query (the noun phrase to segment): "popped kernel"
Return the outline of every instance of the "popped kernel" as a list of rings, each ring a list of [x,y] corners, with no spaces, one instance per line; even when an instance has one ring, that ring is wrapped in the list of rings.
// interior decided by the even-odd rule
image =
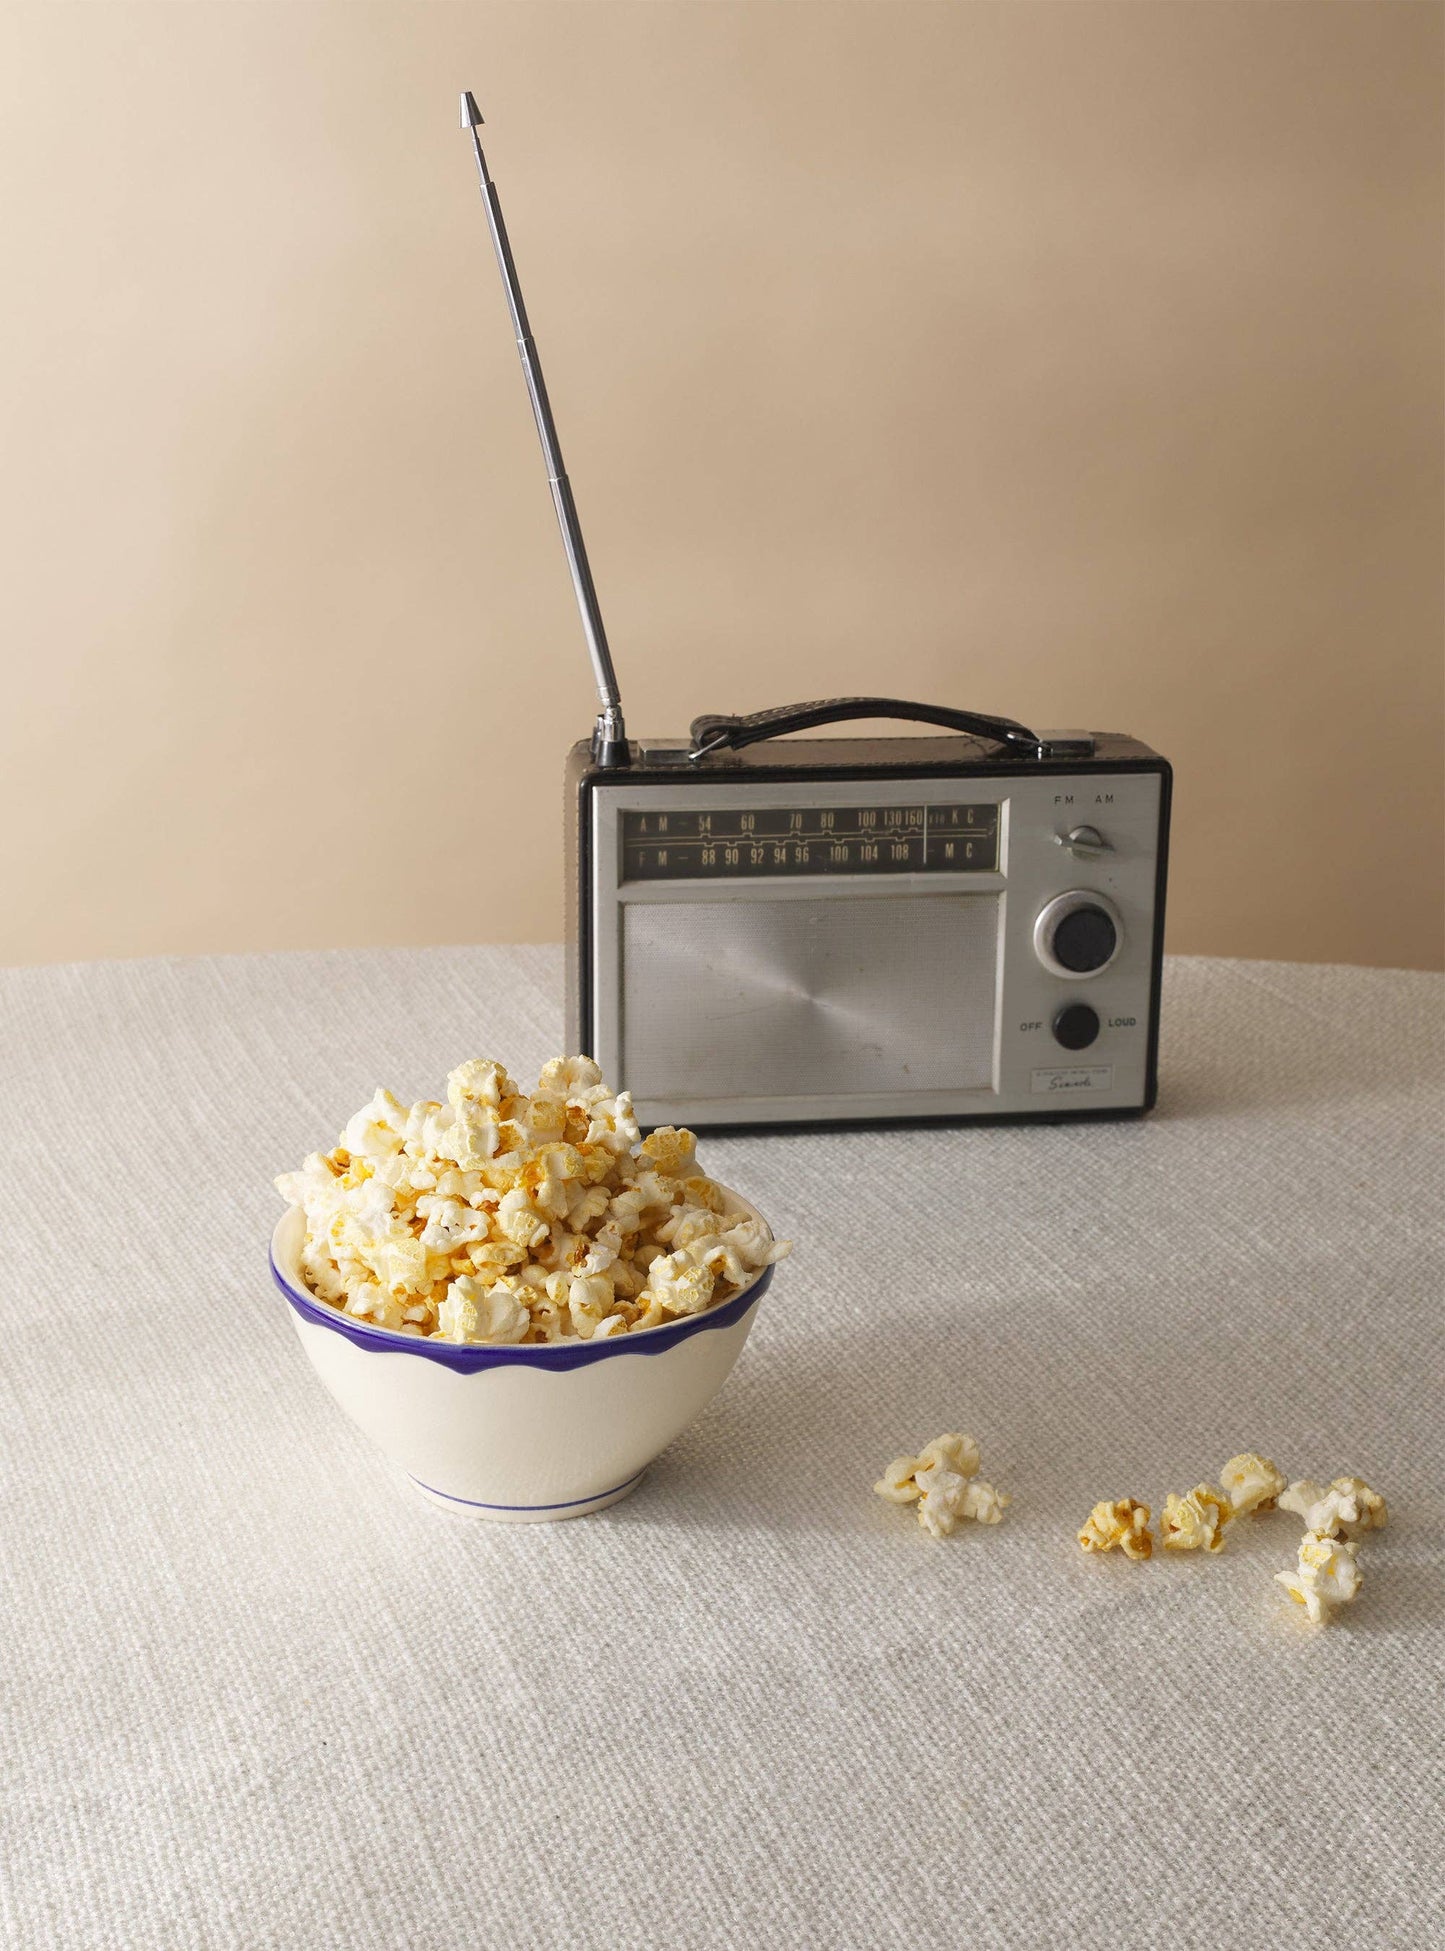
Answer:
[[[971,1436],[951,1432],[930,1441],[918,1455],[894,1458],[874,1487],[876,1493],[895,1503],[917,1502],[918,1523],[934,1537],[948,1536],[966,1519],[987,1524],[999,1523],[1011,1497],[975,1476],[981,1461],[978,1445]]]
[[[1201,1484],[1182,1496],[1168,1493],[1160,1520],[1160,1540],[1165,1549],[1179,1551],[1204,1549],[1212,1553],[1222,1550],[1225,1544],[1225,1529],[1234,1514],[1231,1504],[1208,1484]]]
[[[530,1323],[530,1310],[520,1289],[506,1280],[487,1286],[473,1276],[463,1275],[452,1281],[438,1311],[438,1330],[445,1339],[461,1343],[479,1342],[510,1343],[522,1340]]]
[[[1276,1581],[1282,1584],[1294,1602],[1304,1606],[1311,1623],[1328,1624],[1333,1609],[1356,1598],[1364,1579],[1356,1561],[1357,1544],[1307,1529],[1299,1547],[1296,1570],[1275,1573]]]
[[[661,1170],[671,1176],[685,1177],[692,1173],[696,1163],[696,1135],[687,1129],[670,1127],[657,1128],[641,1143],[641,1153]]]
[[[1360,1479],[1353,1477],[1337,1477],[1326,1489],[1310,1480],[1300,1480],[1291,1484],[1279,1499],[1280,1507],[1302,1517],[1307,1531],[1326,1536],[1342,1535],[1347,1538],[1356,1538],[1368,1530],[1384,1528],[1388,1520],[1388,1510],[1384,1499]]]
[[[1012,1500],[1011,1496],[981,1478],[966,1479],[959,1503],[959,1515],[977,1522],[993,1526],[1001,1521],[1005,1510]]]
[[[486,1058],[462,1063],[447,1079],[446,1100],[404,1106],[383,1088],[348,1122],[336,1147],[275,1181],[282,1196],[306,1214],[301,1266],[307,1287],[328,1304],[379,1327],[456,1342],[539,1343],[568,1338],[612,1338],[703,1311],[734,1295],[790,1250],[760,1219],[728,1213],[723,1192],[698,1169],[694,1134],[665,1126],[641,1143],[630,1095],[610,1092],[590,1057],[553,1058],[530,1096],[520,1091],[502,1065]]]
[[[918,1459],[911,1456],[904,1456],[896,1459],[886,1466],[882,1478],[874,1485],[875,1493],[892,1501],[903,1503],[914,1501],[919,1497],[920,1491],[914,1477]]]
[[[1220,1485],[1227,1495],[1234,1515],[1263,1514],[1274,1509],[1287,1480],[1271,1460],[1256,1453],[1242,1453],[1229,1459],[1220,1472]]]
[[[965,1478],[974,1477],[981,1465],[981,1454],[976,1440],[970,1435],[959,1433],[946,1433],[925,1445],[917,1460],[926,1468],[941,1464]]]
[[[581,1093],[599,1087],[602,1082],[602,1071],[591,1058],[583,1056],[553,1058],[543,1065],[539,1078],[538,1089],[541,1094],[558,1096],[567,1104],[580,1101]]]
[[[955,1530],[963,1515],[963,1496],[968,1480],[939,1464],[914,1475],[920,1494],[917,1512],[919,1524],[934,1537],[939,1538],[949,1535]]]
[[[1152,1555],[1153,1537],[1148,1527],[1151,1515],[1150,1506],[1128,1497],[1096,1503],[1077,1538],[1084,1551],[1107,1552],[1117,1548],[1132,1560],[1147,1560]]]
[[[653,1260],[648,1268],[647,1291],[675,1314],[693,1314],[705,1310],[711,1299],[715,1283],[711,1270],[694,1257],[695,1249],[686,1249],[670,1255],[663,1255]]]

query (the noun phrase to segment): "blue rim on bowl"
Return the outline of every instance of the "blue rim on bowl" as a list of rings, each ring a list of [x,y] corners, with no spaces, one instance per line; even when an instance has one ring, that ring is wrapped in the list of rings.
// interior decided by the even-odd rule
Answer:
[[[732,1327],[756,1304],[772,1280],[773,1268],[770,1264],[733,1297],[711,1309],[652,1328],[590,1341],[573,1339],[541,1344],[458,1344],[377,1327],[344,1313],[318,1298],[284,1272],[277,1256],[283,1229],[305,1220],[299,1208],[291,1207],[278,1224],[270,1247],[269,1262],[273,1280],[298,1317],[338,1333],[359,1347],[374,1352],[413,1354],[465,1375],[493,1367],[519,1366],[565,1371],[620,1355],[656,1355],[695,1334]],[[739,1200],[750,1215],[754,1210]]]

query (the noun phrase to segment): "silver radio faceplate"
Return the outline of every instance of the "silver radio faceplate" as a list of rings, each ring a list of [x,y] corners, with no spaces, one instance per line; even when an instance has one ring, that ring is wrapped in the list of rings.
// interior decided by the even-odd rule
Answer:
[[[598,782],[592,794],[591,856],[593,1051],[605,1074],[631,1091],[644,1125],[1056,1114],[1061,1110],[1131,1110],[1147,1102],[1161,789],[1158,773],[1097,769],[1068,774],[644,784]],[[1117,934],[1105,966],[1092,974],[1065,966],[1103,950],[1037,925],[1049,908]],[[1080,1046],[1077,1015],[1057,1029],[1061,1011],[1084,1004],[1098,1030]],[[1059,901],[1068,894],[1099,895],[1098,903]],[[1102,844],[1069,840],[1084,827]]]

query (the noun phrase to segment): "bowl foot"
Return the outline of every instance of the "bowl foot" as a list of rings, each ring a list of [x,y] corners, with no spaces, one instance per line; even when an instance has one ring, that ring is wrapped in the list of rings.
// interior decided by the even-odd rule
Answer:
[[[565,1502],[530,1505],[496,1504],[465,1499],[434,1489],[413,1476],[408,1479],[427,1500],[458,1515],[504,1523],[522,1523],[555,1521],[589,1514],[604,1509],[628,1496],[641,1482],[646,1472],[645,1466],[624,1482],[594,1496]]]

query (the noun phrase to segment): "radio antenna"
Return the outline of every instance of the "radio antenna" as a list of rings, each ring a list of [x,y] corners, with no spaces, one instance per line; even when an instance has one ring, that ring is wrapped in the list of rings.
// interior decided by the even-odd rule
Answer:
[[[490,177],[478,131],[484,120],[470,90],[461,95],[460,123],[472,141],[491,238],[504,285],[525,380],[547,467],[548,479],[595,676],[601,707],[592,736],[592,758],[604,768],[627,766],[629,755],[619,690],[592,577],[577,510],[565,469],[537,350],[533,340],[497,193]]]

